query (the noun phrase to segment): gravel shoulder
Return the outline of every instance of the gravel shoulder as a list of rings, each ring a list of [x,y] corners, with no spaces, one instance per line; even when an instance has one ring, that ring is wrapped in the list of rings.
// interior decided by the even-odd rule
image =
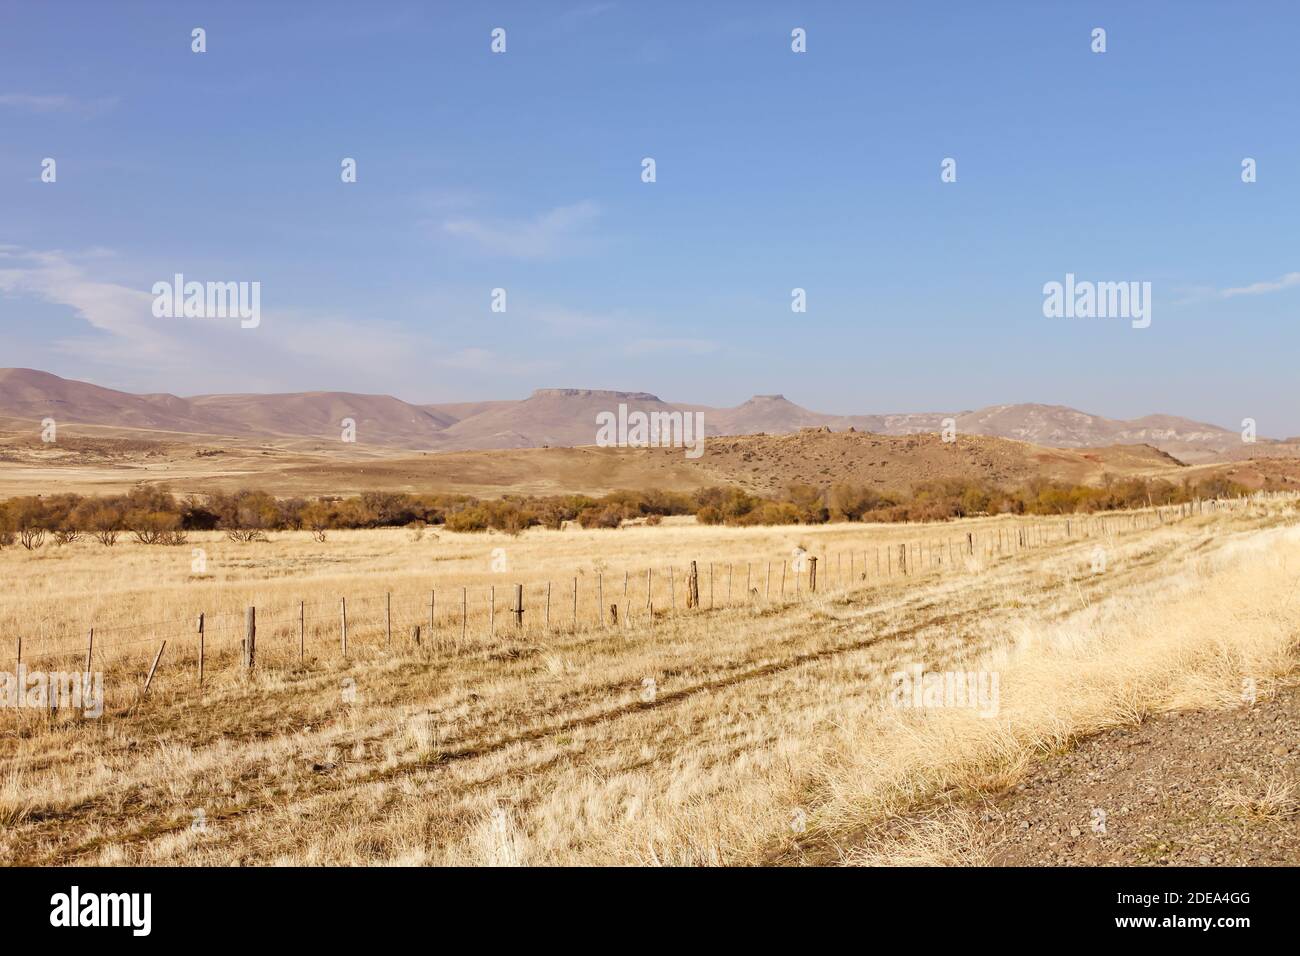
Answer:
[[[973,859],[1006,866],[1189,865],[1267,866],[1300,864],[1300,687],[1283,687],[1275,696],[1226,710],[1176,712],[1150,717],[1138,726],[1111,730],[1083,740],[1068,752],[1045,759],[1019,784],[970,808]]]

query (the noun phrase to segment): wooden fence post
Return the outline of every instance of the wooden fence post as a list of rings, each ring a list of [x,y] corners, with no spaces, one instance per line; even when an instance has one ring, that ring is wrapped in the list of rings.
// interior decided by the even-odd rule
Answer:
[[[153,679],[166,646],[166,639],[161,644],[156,656],[149,671],[143,688],[141,694],[141,700],[146,695]]]
[[[84,719],[86,710],[85,692],[90,686],[93,651],[94,633],[93,627],[88,631],[88,639],[85,668],[82,684],[82,696],[81,715]]]
[[[547,584],[545,610],[544,627],[546,631],[550,631],[550,619],[551,593],[552,585],[549,579]]]
[[[254,606],[248,606],[246,613],[246,623],[243,654],[243,665],[246,670],[251,670],[255,664],[256,614]]]
[[[201,689],[204,679],[205,655],[205,615],[201,612],[198,618],[198,683]]]
[[[687,609],[693,608],[698,609],[699,605],[698,570],[697,561],[691,560],[687,586]]]
[[[515,584],[515,604],[513,611],[515,618],[516,627],[521,629],[523,625],[524,606],[523,605],[523,584]]]
[[[467,635],[467,588],[463,587],[462,590],[462,632],[461,637],[463,643],[466,639]]]
[[[818,558],[814,556],[809,556],[809,585],[810,593],[816,591],[817,581],[817,572]]]
[[[305,656],[305,601],[300,601],[299,641],[300,659],[300,664],[304,662]]]
[[[341,597],[341,616],[340,620],[341,626],[341,642],[342,654],[345,660],[348,655],[348,635],[347,624],[346,597]]]

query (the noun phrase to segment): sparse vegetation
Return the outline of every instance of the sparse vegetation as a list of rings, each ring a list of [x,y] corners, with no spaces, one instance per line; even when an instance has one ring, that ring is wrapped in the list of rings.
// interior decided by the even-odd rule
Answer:
[[[0,505],[0,546],[16,531],[19,542],[30,551],[40,548],[49,532],[64,544],[87,534],[109,547],[125,529],[144,544],[184,544],[186,531],[221,529],[234,542],[264,541],[268,532],[306,529],[321,543],[331,530],[442,525],[455,532],[500,531],[514,536],[535,525],[557,530],[570,520],[586,528],[617,528],[629,520],[692,514],[704,525],[750,526],[824,523],[834,521],[891,522],[935,521],[989,514],[1059,515],[1108,511],[1240,496],[1248,489],[1220,476],[1193,482],[1133,478],[1106,481],[1100,486],[1072,485],[1043,479],[1017,489],[1003,489],[984,483],[947,480],[917,484],[909,494],[879,492],[866,486],[838,483],[823,488],[804,483],[791,484],[780,499],[765,498],[734,487],[709,487],[692,493],[620,490],[598,498],[576,495],[542,497],[510,495],[488,501],[462,495],[368,492],[352,498],[284,499],[256,490],[179,498],[160,488],[138,489],[123,497],[86,498],[73,494],[13,499]]]
[[[988,547],[912,574],[859,578],[836,553],[873,554],[914,538],[997,539],[1000,531],[1064,525],[1065,518],[982,517],[951,525],[864,526],[845,520],[792,527],[710,527],[668,520],[658,529],[528,531],[507,542],[511,575],[491,571],[492,544],[475,535],[443,533],[433,574],[427,540],[415,543],[403,526],[331,533],[326,568],[309,529],[285,530],[253,552],[227,541],[221,528],[189,533],[208,550],[210,582],[191,584],[189,556],[128,541],[119,551],[68,548],[55,575],[13,550],[0,555],[0,568],[18,595],[0,610],[0,632],[30,621],[23,659],[84,656],[86,627],[94,624],[111,705],[100,722],[13,712],[0,754],[22,786],[0,788],[0,854],[15,864],[456,863],[654,864],[961,860],[969,836],[940,822],[933,841],[895,848],[882,826],[953,795],[1009,786],[1032,771],[1034,760],[1075,738],[1167,708],[1239,703],[1243,675],[1258,682],[1261,695],[1293,669],[1300,604],[1290,600],[1298,552],[1294,500],[1277,499],[1171,521],[1096,520],[1090,536],[1049,534],[1045,546],[999,553]],[[960,710],[902,713],[887,706],[891,673],[920,660],[930,668],[996,669],[1002,676],[998,720]],[[748,558],[788,560],[795,546],[823,555],[824,591],[779,596],[776,571],[770,600],[743,590]],[[499,620],[491,637],[481,595],[515,579],[531,583],[524,628]],[[718,569],[738,560],[731,598],[720,569],[699,610],[685,610],[682,570],[687,558]],[[258,671],[234,679],[244,607],[259,605]],[[1234,802],[1255,817],[1292,813],[1294,793],[1275,787]],[[193,619],[208,611],[208,684],[195,688]],[[621,572],[655,566],[655,624],[649,625],[636,575],[625,598]],[[169,645],[146,705],[127,713],[161,638]],[[596,572],[621,611],[617,631],[595,621]],[[338,596],[347,593],[353,630],[351,658],[340,658]],[[418,646],[403,636],[430,617],[429,588],[436,586],[438,623]],[[551,628],[543,632],[538,619],[546,579],[557,583]],[[570,628],[565,582],[581,578],[580,624]],[[307,607],[307,660],[297,662],[299,600]],[[469,584],[474,615],[461,635],[460,585]],[[195,806],[220,823],[201,833],[190,827]],[[393,644],[384,633],[387,589],[393,590]],[[676,566],[677,611],[668,600],[666,566]],[[1099,544],[1109,553],[1104,574],[1088,568]],[[791,833],[796,811],[807,831]]]

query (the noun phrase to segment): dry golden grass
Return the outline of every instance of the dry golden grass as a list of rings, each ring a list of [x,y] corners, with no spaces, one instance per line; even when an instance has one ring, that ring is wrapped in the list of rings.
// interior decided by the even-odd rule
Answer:
[[[1233,700],[1245,675],[1266,689],[1294,669],[1300,600],[1293,600],[1300,553],[1289,499],[1179,520],[1114,516],[1109,531],[1064,538],[1064,520],[983,519],[940,526],[713,529],[687,525],[505,536],[428,535],[416,542],[407,531],[339,533],[321,546],[304,535],[276,535],[270,544],[240,545],[201,535],[210,577],[190,575],[190,550],[80,544],[53,551],[0,553],[0,570],[15,586],[0,615],[0,635],[25,627],[33,653],[97,626],[111,706],[99,721],[18,711],[0,717],[0,857],[19,863],[167,863],[738,864],[762,862],[980,862],[962,853],[961,817],[939,813],[905,845],[880,842],[875,831],[889,816],[1017,779],[1037,754],[1067,745],[1076,736],[1162,708]],[[911,663],[999,671],[1002,705],[995,719],[960,710],[900,711],[888,706],[889,674]],[[516,631],[501,612],[491,636],[481,607],[461,639],[458,607],[441,594],[526,582],[531,606],[553,581],[553,628]],[[733,581],[741,566],[785,561],[799,544],[823,557],[818,595],[749,596]],[[113,649],[110,628],[153,621],[180,622],[147,700],[126,714],[163,628],[145,630],[139,647]],[[931,564],[906,577],[874,576],[874,549],[926,540]],[[714,609],[685,613],[681,576],[686,561],[715,564]],[[202,610],[229,632],[212,632],[209,680],[201,694],[195,685],[189,620]],[[259,606],[259,668],[248,676],[231,667],[245,604]],[[419,649],[405,637],[434,587],[447,615]],[[596,626],[593,578],[598,575],[629,626]],[[350,660],[338,653],[337,597],[358,608]],[[989,554],[986,542],[1030,526],[1041,545]],[[306,662],[297,663],[297,601],[322,606],[309,623]],[[385,647],[381,595],[394,592],[394,644]],[[576,629],[563,598],[576,575],[584,601]],[[645,612],[645,569],[653,568],[654,623]],[[669,610],[666,567],[675,567],[678,613]],[[732,564],[732,601],[724,601],[719,566]],[[509,571],[492,572],[494,547],[504,548]],[[642,575],[623,604],[623,571]],[[976,534],[976,554],[959,555],[967,532]],[[1092,570],[1097,547],[1105,548],[1105,572]]]

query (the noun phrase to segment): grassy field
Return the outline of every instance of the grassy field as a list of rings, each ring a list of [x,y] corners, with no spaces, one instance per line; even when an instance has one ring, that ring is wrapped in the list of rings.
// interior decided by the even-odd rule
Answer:
[[[24,662],[80,669],[89,628],[96,628],[94,669],[104,671],[109,706],[100,720],[20,709],[0,715],[0,856],[15,863],[305,863],[642,864],[963,861],[960,833],[935,833],[921,846],[880,845],[871,835],[890,816],[971,789],[1005,787],[1041,755],[1082,734],[1162,708],[1238,701],[1243,677],[1265,692],[1295,670],[1300,548],[1294,500],[1281,497],[1191,515],[1173,509],[1097,519],[977,519],[940,525],[705,528],[687,522],[607,531],[529,532],[517,537],[386,530],[332,534],[324,544],[296,532],[251,545],[195,534],[184,548],[72,546],[0,552],[0,571],[11,590],[0,614],[0,641],[24,636]],[[911,666],[996,672],[1001,693],[994,717],[956,708],[899,709],[890,705],[891,674]],[[237,662],[246,606],[258,606],[258,667],[246,674]],[[793,572],[798,547],[820,559],[816,594]],[[683,578],[689,561],[698,563],[702,609],[686,610]],[[197,614],[207,618],[205,686],[197,686]],[[525,627],[507,615],[515,583],[525,585]],[[161,640],[169,642],[147,698],[138,693]],[[348,598],[349,655],[341,654],[340,598]],[[597,592],[620,611],[617,627],[598,614]],[[766,574],[784,565],[785,595]],[[195,574],[194,549],[203,549],[207,569]],[[897,568],[899,546],[907,548],[908,574]]]

